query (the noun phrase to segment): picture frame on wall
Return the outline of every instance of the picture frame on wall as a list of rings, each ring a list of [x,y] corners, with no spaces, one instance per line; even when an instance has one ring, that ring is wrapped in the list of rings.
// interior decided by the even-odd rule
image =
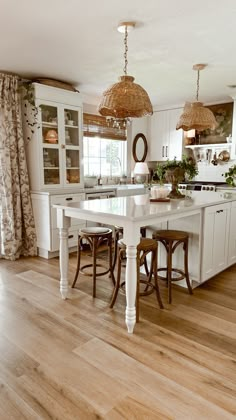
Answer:
[[[227,143],[227,138],[230,138],[232,135],[233,109],[233,102],[229,102],[227,103],[219,104],[207,106],[207,108],[213,112],[215,117],[218,124],[214,130],[208,129],[197,133],[200,138],[200,144],[212,144]]]

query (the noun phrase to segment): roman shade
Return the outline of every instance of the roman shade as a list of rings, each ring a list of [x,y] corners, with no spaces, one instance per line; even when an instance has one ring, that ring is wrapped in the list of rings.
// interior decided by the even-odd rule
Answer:
[[[86,137],[98,137],[106,139],[115,140],[125,140],[127,139],[126,130],[125,128],[115,128],[111,126],[110,126],[105,117],[93,114],[84,113],[83,116],[83,135]]]

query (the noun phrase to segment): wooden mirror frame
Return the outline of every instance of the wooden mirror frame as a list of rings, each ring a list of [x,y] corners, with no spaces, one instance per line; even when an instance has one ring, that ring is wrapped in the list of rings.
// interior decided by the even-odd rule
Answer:
[[[148,147],[147,140],[144,134],[142,133],[138,133],[135,137],[133,143],[132,150],[133,158],[135,162],[144,162],[147,156],[148,151]],[[144,150],[143,155],[141,159],[138,159],[136,151],[137,141],[138,143],[139,138],[142,138],[143,140],[144,146]]]

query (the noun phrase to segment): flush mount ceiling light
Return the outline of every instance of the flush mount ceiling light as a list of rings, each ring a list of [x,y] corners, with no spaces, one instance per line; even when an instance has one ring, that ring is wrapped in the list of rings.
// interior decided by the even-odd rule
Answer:
[[[127,75],[127,67],[128,61],[127,57],[128,47],[127,43],[128,37],[128,32],[135,28],[135,22],[122,22],[118,27],[118,31],[125,34],[124,41],[125,48],[124,57],[125,61],[124,70],[124,75],[119,78],[119,82],[114,84],[105,91],[98,109],[101,115],[107,117],[114,117],[115,119],[134,118],[143,117],[147,115],[152,115],[153,111],[151,102],[147,93],[142,87],[134,82],[134,77]]]
[[[206,64],[197,64],[193,66],[193,70],[197,70],[197,82],[196,101],[191,103],[187,102],[185,105],[183,112],[178,123],[176,127],[177,130],[181,128],[186,131],[190,130],[195,129],[199,131],[202,131],[206,129],[215,129],[217,125],[214,115],[211,110],[203,106],[203,103],[198,101],[199,94],[199,90],[200,70],[203,70],[206,66]]]

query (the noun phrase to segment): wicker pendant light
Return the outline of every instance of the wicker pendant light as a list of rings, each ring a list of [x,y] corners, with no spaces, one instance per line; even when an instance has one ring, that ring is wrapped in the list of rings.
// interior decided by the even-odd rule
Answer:
[[[204,69],[207,66],[204,64],[197,64],[193,66],[193,70],[197,70],[198,74],[197,79],[197,84],[196,101],[191,103],[187,102],[185,105],[183,112],[178,123],[176,127],[177,130],[181,128],[186,131],[194,129],[200,131],[207,129],[215,129],[217,125],[213,112],[209,109],[203,106],[203,103],[198,101],[199,92],[199,88],[200,70]]]
[[[118,26],[118,30],[125,33],[124,43],[125,47],[124,59],[125,57],[124,75],[119,78],[120,81],[107,89],[104,93],[98,110],[102,116],[118,118],[118,119],[129,118],[137,118],[153,114],[153,109],[148,94],[142,87],[134,82],[134,77],[127,75],[127,66],[128,62],[127,57],[128,45],[127,47],[128,31],[134,28],[135,24],[134,22],[123,22]]]

